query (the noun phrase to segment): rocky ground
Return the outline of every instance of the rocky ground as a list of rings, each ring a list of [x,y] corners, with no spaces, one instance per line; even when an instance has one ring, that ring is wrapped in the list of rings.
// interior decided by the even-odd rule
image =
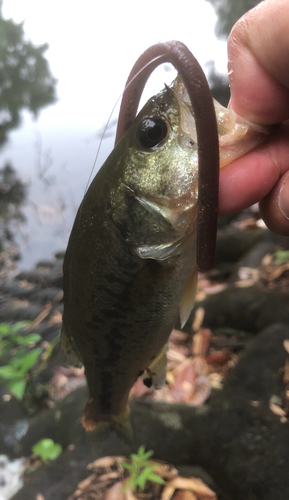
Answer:
[[[11,279],[4,278],[0,284],[0,322],[13,324],[25,320],[31,321],[30,330],[41,335],[42,360],[35,374],[32,388],[22,401],[10,396],[6,387],[0,388],[0,451],[11,458],[30,457],[23,487],[13,498],[17,500],[65,500],[69,497],[85,500],[100,498],[92,486],[89,491],[83,487],[81,495],[72,497],[79,482],[92,476],[86,465],[106,455],[128,455],[141,445],[154,450],[154,458],[172,463],[183,476],[192,475],[201,477],[216,494],[219,500],[282,500],[289,497],[289,477],[288,473],[289,453],[289,376],[288,353],[289,325],[289,260],[285,253],[289,248],[288,239],[274,235],[260,226],[250,212],[220,226],[216,267],[205,275],[200,275],[196,306],[182,333],[177,328],[171,335],[167,384],[162,391],[152,392],[138,382],[132,391],[131,412],[135,438],[131,445],[124,444],[114,435],[103,441],[97,440],[92,433],[86,434],[81,426],[80,420],[86,400],[86,390],[83,372],[67,368],[61,355],[57,338],[61,324],[62,302],[62,254],[57,254],[52,262],[40,262],[33,271],[19,273]],[[36,442],[44,437],[52,439],[63,446],[63,453],[55,460],[32,469],[33,459],[31,449]],[[49,346],[53,347],[51,356],[46,361],[45,354]],[[206,498],[195,492],[193,498]],[[163,498],[159,489],[159,496],[145,498]]]

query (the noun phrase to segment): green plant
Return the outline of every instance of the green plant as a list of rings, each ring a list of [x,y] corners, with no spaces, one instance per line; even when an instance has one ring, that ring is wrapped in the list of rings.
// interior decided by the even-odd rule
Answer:
[[[151,463],[149,459],[153,454],[152,450],[145,452],[145,447],[141,445],[137,453],[138,454],[130,454],[130,462],[121,462],[122,467],[128,470],[130,475],[128,477],[126,486],[121,490],[124,492],[130,488],[135,492],[138,488],[144,490],[147,481],[150,481],[161,484],[164,484],[165,482],[161,477],[154,473],[158,466],[158,465]]]
[[[287,250],[285,251],[278,251],[274,253],[274,258],[275,262],[277,265],[281,265],[287,263],[289,260],[289,251]]]
[[[13,325],[6,323],[0,323],[0,365],[0,384],[9,388],[11,392],[16,398],[21,400],[23,397],[31,369],[35,366],[42,351],[42,348],[31,349],[35,343],[42,339],[39,334],[33,333],[23,336],[19,331],[27,327],[30,322],[18,322]]]
[[[60,444],[56,443],[51,439],[46,438],[37,442],[32,448],[32,452],[37,455],[39,455],[42,461],[53,460],[57,458],[62,452],[62,447]]]

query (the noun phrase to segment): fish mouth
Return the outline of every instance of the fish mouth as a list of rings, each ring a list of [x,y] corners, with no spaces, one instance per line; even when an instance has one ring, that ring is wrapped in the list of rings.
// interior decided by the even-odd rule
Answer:
[[[255,124],[239,116],[231,109],[225,108],[213,98],[217,122],[219,140],[220,160],[220,168],[221,168],[231,163],[236,159],[257,146],[264,141],[269,132],[269,128]],[[185,134],[197,143],[197,134],[193,108],[192,108],[188,93],[180,75],[174,80],[172,87],[180,104],[181,118],[181,127]]]

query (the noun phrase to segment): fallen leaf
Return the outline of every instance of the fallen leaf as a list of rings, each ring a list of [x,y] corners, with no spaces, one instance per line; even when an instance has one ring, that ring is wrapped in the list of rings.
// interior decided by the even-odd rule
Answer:
[[[62,314],[58,311],[56,311],[49,320],[48,322],[48,326],[61,325],[62,321]]]
[[[202,307],[198,307],[195,313],[195,315],[194,320],[192,325],[192,329],[196,332],[201,328],[204,318],[205,314],[205,309]]]
[[[176,468],[173,466],[169,464],[165,463],[161,463],[158,461],[150,460],[151,464],[156,466],[156,469],[153,471],[156,473],[166,481],[170,480],[175,477],[178,476],[178,472]]]
[[[178,477],[173,479],[167,483],[162,493],[161,500],[171,500],[172,496],[177,489],[184,490],[188,490],[193,492],[200,496],[200,500],[217,500],[216,494],[198,478],[186,478],[178,476]]]
[[[168,361],[174,361],[181,362],[187,359],[185,355],[177,350],[173,348],[172,349],[170,344],[169,346],[169,350],[167,353],[167,357]]]
[[[123,489],[125,485],[125,481],[119,481],[110,488],[107,492],[103,498],[103,500],[137,500],[137,499],[130,490],[125,491],[127,492],[122,492]]]
[[[80,482],[77,487],[77,492],[76,490],[75,494],[78,495],[85,489],[89,486],[94,478],[94,475],[92,475],[88,477]]]
[[[288,354],[289,354],[289,340],[287,339],[286,338],[283,342],[283,345]]]
[[[256,229],[257,225],[258,227],[258,222],[255,218],[251,217],[249,218],[238,221],[239,222],[235,225],[240,229]]]
[[[252,401],[250,402],[251,406],[255,407],[259,407],[260,405],[260,401],[255,400],[257,401]]]
[[[201,328],[198,333],[195,334],[193,338],[193,352],[195,356],[200,356],[200,357],[204,358],[208,348],[211,336],[211,332],[209,329],[205,328]]]
[[[27,300],[15,300],[12,305],[13,309],[22,308],[24,309],[25,308],[29,305],[29,301]]]
[[[31,330],[35,328],[47,317],[50,312],[52,306],[50,304],[45,307],[45,308],[33,321],[30,325],[30,328]]]
[[[115,465],[116,462],[120,462],[125,460],[125,457],[121,456],[105,456],[107,457],[100,458],[89,464],[88,463],[87,469],[89,470],[97,468],[109,468]]]
[[[197,500],[197,499],[196,495],[192,492],[187,490],[178,490],[176,494],[174,496],[174,500]]]
[[[286,414],[285,411],[279,406],[273,403],[270,403],[270,408],[273,413],[277,415],[282,417],[287,415]]]
[[[177,329],[173,329],[171,333],[168,341],[174,344],[178,344],[187,340],[188,336],[188,334],[187,333]]]
[[[138,378],[130,391],[129,396],[130,397],[138,398],[143,396],[147,394],[151,394],[155,391],[154,390],[153,388],[149,388],[146,386],[145,386],[141,377],[138,377]]]
[[[223,388],[223,383],[224,377],[222,374],[218,373],[212,373],[208,375],[208,378],[211,384],[211,388],[219,390]]]
[[[35,288],[35,284],[27,281],[28,280],[22,280],[18,281],[19,286],[28,290],[30,290],[34,288]]]
[[[209,365],[214,364],[216,364],[220,366],[224,365],[229,361],[230,357],[229,353],[227,350],[223,349],[223,350],[213,352],[209,354],[205,357],[206,361]]]
[[[175,402],[184,402],[194,406],[198,406],[206,400],[211,391],[211,384],[207,376],[201,374],[205,361],[201,358],[187,359],[173,371],[174,382],[170,389],[171,396]]]

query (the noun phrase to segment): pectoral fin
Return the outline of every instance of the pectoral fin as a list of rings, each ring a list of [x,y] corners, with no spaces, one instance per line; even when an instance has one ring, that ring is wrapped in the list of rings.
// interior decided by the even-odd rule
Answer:
[[[142,376],[145,385],[149,387],[153,386],[156,389],[161,389],[164,385],[166,381],[167,358],[166,354],[168,350],[168,345],[166,344],[157,357],[153,361],[149,367],[145,370]]]
[[[197,287],[197,283],[198,273],[196,268],[192,274],[186,286],[184,294],[182,300],[180,304],[180,313],[181,329],[185,325],[190,315],[192,309],[194,305]]]
[[[135,251],[138,256],[143,259],[166,260],[166,259],[175,255],[179,252],[182,243],[182,239],[158,245],[145,245],[135,248]]]
[[[62,326],[60,336],[60,340],[62,352],[64,353],[65,357],[66,360],[69,365],[72,366],[79,368],[82,366],[82,362],[81,357],[76,345],[75,344],[72,337],[69,337],[63,324]]]

